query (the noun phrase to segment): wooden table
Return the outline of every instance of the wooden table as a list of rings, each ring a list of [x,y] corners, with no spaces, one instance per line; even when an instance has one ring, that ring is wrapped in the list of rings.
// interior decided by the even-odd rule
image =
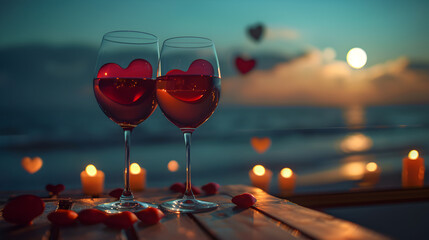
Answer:
[[[199,195],[198,199],[216,202],[221,205],[218,209],[210,212],[193,214],[183,214],[167,213],[158,225],[145,226],[138,222],[131,229],[123,231],[109,228],[102,224],[87,226],[78,223],[72,226],[59,228],[50,224],[46,217],[48,213],[55,210],[58,204],[58,199],[46,198],[46,208],[44,214],[35,219],[33,225],[24,227],[15,226],[0,219],[0,239],[81,239],[99,239],[103,240],[124,239],[132,240],[139,239],[244,239],[364,239],[388,239],[387,237],[353,223],[339,219],[323,213],[300,206],[286,200],[274,197],[257,188],[241,185],[230,185],[221,187],[220,194],[209,196]],[[170,192],[166,187],[162,189],[148,189],[144,192],[135,194],[139,200],[157,204],[180,197],[178,195]],[[110,198],[85,198],[73,192],[64,192],[59,198],[70,197],[73,202],[71,209],[77,212],[83,209],[92,207],[103,202],[114,201]],[[258,200],[254,207],[247,209],[238,209],[231,202],[231,197],[245,192],[252,193]]]

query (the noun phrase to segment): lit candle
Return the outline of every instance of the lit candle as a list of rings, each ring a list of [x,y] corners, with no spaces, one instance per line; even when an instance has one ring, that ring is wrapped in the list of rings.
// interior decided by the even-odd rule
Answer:
[[[262,165],[255,165],[252,170],[249,171],[249,176],[253,186],[258,187],[265,191],[268,191],[269,189],[270,184],[272,175],[272,173],[269,169],[265,169]]]
[[[381,171],[377,164],[374,162],[371,162],[367,163],[365,168],[366,170],[363,176],[362,180],[359,184],[360,186],[365,187],[370,186],[374,186],[379,180],[380,175]]]
[[[418,151],[414,150],[413,150],[409,152],[408,157],[403,158],[402,179],[402,186],[405,187],[419,187],[423,186],[424,180],[424,173],[425,169],[424,164],[424,160],[421,156],[420,158]]]
[[[91,164],[89,164],[85,169],[85,171],[82,171],[80,175],[81,179],[82,186],[83,192],[84,194],[92,196],[96,196],[100,195],[103,191],[104,185],[104,174],[101,170],[97,170],[95,166]]]
[[[281,194],[284,195],[288,195],[292,193],[294,191],[296,183],[296,174],[289,168],[283,168],[280,172],[278,176],[278,182]]]
[[[146,171],[145,169],[140,167],[137,163],[132,163],[130,166],[130,187],[132,191],[141,191],[145,189],[146,183]]]

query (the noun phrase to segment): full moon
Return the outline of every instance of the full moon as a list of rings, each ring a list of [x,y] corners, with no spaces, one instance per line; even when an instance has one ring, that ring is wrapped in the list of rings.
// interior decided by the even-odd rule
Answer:
[[[365,51],[363,49],[359,48],[352,48],[347,54],[347,63],[352,67],[356,69],[360,69],[361,68],[366,64],[367,60],[367,55]]]

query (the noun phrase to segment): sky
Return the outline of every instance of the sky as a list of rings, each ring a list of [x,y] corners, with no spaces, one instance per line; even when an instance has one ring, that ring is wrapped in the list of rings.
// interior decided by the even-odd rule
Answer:
[[[2,1],[0,12],[0,49],[4,54],[3,59],[8,67],[0,70],[0,82],[15,81],[26,81],[10,71],[24,59],[33,57],[22,52],[46,46],[47,50],[36,53],[46,59],[46,63],[40,63],[45,72],[59,81],[67,68],[73,69],[75,76],[85,77],[92,75],[87,68],[93,68],[94,54],[75,56],[72,61],[69,56],[80,51],[59,48],[66,47],[76,48],[84,52],[93,49],[95,54],[104,33],[114,30],[135,30],[148,32],[157,35],[161,43],[169,37],[192,35],[212,38],[217,48],[222,75],[222,95],[225,102],[262,105],[324,105],[361,104],[366,105],[408,103],[429,103],[429,32],[427,28],[429,21],[426,15],[429,9],[429,1],[385,1],[375,0],[351,1],[315,0],[298,1],[256,0],[242,1],[237,0],[201,1],[188,0],[182,1],[80,1],[19,1]],[[366,51],[368,58],[367,64],[360,70],[351,69],[345,62],[347,52],[353,47],[360,47]],[[238,57],[256,60],[256,67],[247,74],[239,74],[233,61]],[[260,41],[254,41],[248,33],[248,28],[259,23],[264,26],[264,35]],[[16,65],[5,54],[16,55]],[[30,93],[34,87],[28,86]],[[93,94],[87,89],[86,94]],[[62,86],[69,89],[67,84]]]
[[[338,58],[344,58],[350,48],[358,46],[366,50],[369,56],[368,65],[405,55],[420,60],[429,60],[429,49],[426,45],[429,35],[426,27],[428,22],[426,15],[429,5],[427,1],[376,1],[278,1],[272,0],[256,1],[252,0],[244,2],[237,0],[227,1],[223,0],[217,1],[128,1],[121,3],[114,1],[36,1],[3,1],[0,13],[0,27],[2,34],[0,41],[0,47],[38,42],[53,44],[81,43],[98,45],[103,34],[111,30],[130,29],[149,32],[159,36],[161,41],[169,37],[180,35],[199,35],[212,38],[219,48],[230,48],[244,45],[250,48],[256,48],[249,40],[245,32],[246,27],[257,22],[263,23],[266,27],[275,31],[286,30],[296,31],[296,39],[274,39],[261,43],[262,48],[275,48],[281,51],[297,51],[292,47],[305,49],[311,46],[319,48],[332,47],[338,54]]]

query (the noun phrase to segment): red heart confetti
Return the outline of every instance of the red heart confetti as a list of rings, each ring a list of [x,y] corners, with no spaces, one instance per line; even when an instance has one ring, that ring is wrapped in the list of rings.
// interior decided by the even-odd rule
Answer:
[[[61,209],[59,209],[50,213],[49,213],[47,217],[50,222],[56,225],[63,226],[65,226],[70,225],[74,223],[78,217],[78,214],[75,212],[71,210]]]
[[[152,78],[152,68],[151,64],[147,61],[142,59],[135,59],[129,64],[127,68],[123,69],[122,67],[115,63],[108,63],[102,66],[98,71],[97,78]]]
[[[65,186],[62,184],[53,185],[51,184],[47,184],[46,187],[45,187],[48,192],[52,195],[57,195],[61,192],[65,190]]]
[[[232,202],[236,205],[241,208],[248,208],[252,206],[256,203],[257,200],[256,199],[252,194],[248,193],[244,193],[239,195],[238,195],[232,198]]]
[[[16,224],[21,225],[31,225],[33,219],[42,214],[45,208],[45,204],[41,198],[37,196],[33,195],[22,195],[17,197],[16,197],[9,200],[3,209],[3,213],[2,214],[5,221]]]
[[[178,182],[173,184],[168,188],[171,190],[171,191],[180,193],[184,193],[185,191],[185,184]]]
[[[147,225],[151,225],[156,224],[165,216],[163,212],[157,208],[149,207],[147,208],[136,213],[135,213],[138,218],[141,221],[145,224]]]
[[[92,225],[104,222],[107,219],[108,215],[108,214],[100,210],[96,209],[85,209],[81,211],[80,211],[78,215],[78,220],[83,224],[88,225]]]
[[[249,59],[247,60],[240,57],[236,57],[235,62],[237,68],[241,74],[246,74],[252,70],[255,66],[256,64],[256,60],[252,59]]]
[[[210,62],[207,61],[202,59],[198,59],[194,61],[193,61],[186,72],[183,71],[178,69],[174,69],[169,71],[166,75],[199,75],[212,76],[214,73],[214,69]]]
[[[104,222],[105,225],[111,228],[123,229],[127,229],[133,226],[134,223],[138,221],[138,219],[134,213],[127,211],[123,212],[109,215],[107,219]]]
[[[218,191],[220,187],[220,185],[214,182],[211,182],[207,184],[202,186],[202,189],[206,194],[211,195],[216,194]]]
[[[123,188],[117,188],[109,192],[109,196],[111,196],[111,197],[119,199],[121,196],[123,192]]]

